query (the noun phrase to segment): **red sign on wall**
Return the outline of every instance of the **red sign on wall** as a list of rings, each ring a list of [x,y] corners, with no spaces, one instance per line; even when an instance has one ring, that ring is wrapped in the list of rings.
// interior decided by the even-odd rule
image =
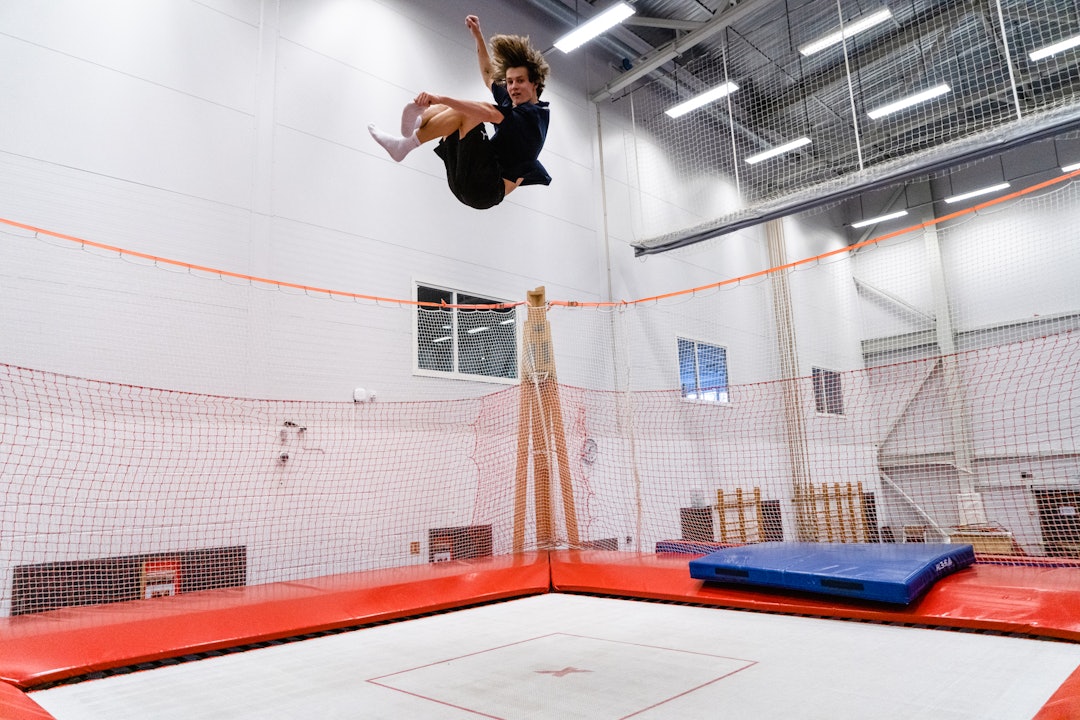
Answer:
[[[147,599],[176,595],[180,592],[181,562],[176,559],[163,559],[157,560],[143,561],[140,588],[140,598]]]

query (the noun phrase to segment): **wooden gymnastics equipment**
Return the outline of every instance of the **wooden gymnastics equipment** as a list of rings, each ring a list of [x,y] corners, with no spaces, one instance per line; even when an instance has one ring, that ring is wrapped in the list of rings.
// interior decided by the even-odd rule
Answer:
[[[870,542],[863,502],[863,483],[836,483],[812,486],[807,489],[809,504],[813,508],[814,524],[814,532],[818,541],[846,543],[851,542]]]
[[[722,543],[742,543],[761,542],[765,539],[760,487],[754,487],[751,493],[745,493],[742,488],[736,488],[733,494],[718,488],[716,508],[719,520],[719,538]],[[732,512],[735,516],[733,526],[729,528],[728,517]]]
[[[524,552],[527,509],[529,462],[531,456],[534,482],[534,512],[537,548],[557,548],[552,479],[553,471],[558,473],[567,540],[570,547],[580,546],[566,439],[544,286],[528,292],[527,318],[524,324],[520,365],[520,407],[515,477],[513,553]]]

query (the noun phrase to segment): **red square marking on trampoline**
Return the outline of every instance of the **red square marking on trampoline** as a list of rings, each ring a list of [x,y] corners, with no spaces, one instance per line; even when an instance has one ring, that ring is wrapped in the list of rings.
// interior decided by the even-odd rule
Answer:
[[[487,717],[500,718],[535,716],[541,710],[545,716],[602,720],[630,717],[709,686],[755,664],[756,661],[697,652],[560,633],[554,633],[370,679],[368,682]]]

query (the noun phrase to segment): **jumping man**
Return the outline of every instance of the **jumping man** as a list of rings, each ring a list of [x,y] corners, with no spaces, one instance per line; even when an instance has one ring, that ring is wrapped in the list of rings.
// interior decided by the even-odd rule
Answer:
[[[549,103],[538,100],[549,73],[549,66],[541,53],[532,47],[527,37],[497,34],[491,38],[490,51],[481,31],[478,16],[468,15],[465,23],[475,39],[482,79],[492,92],[494,104],[460,99],[422,92],[403,110],[401,136],[384,133],[371,124],[368,129],[374,138],[398,163],[413,149],[430,140],[441,139],[435,151],[444,162],[450,189],[461,202],[476,209],[487,209],[500,203],[505,196],[521,185],[548,185],[552,180],[537,158],[545,142],[549,121]],[[492,123],[496,128],[489,138],[484,123]]]

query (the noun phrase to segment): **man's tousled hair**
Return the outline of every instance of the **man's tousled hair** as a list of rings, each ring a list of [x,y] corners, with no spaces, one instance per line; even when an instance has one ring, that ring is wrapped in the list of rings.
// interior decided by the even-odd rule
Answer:
[[[493,59],[494,79],[501,84],[505,84],[506,73],[509,68],[520,67],[526,68],[530,82],[535,84],[538,98],[543,89],[550,70],[549,66],[542,53],[532,47],[528,36],[508,35],[494,35],[490,40],[491,55]]]

